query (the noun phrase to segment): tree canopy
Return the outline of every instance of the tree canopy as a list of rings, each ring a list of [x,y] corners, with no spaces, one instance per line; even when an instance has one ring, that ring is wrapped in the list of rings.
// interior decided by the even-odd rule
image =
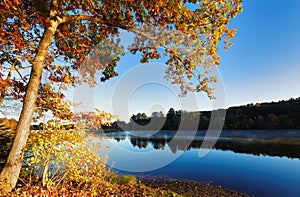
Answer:
[[[16,136],[5,166],[0,174],[1,190],[8,191],[15,187],[22,162],[24,150],[29,133],[29,129],[36,106],[54,111],[56,115],[68,117],[71,113],[60,113],[68,109],[59,107],[68,105],[63,100],[63,95],[60,90],[65,88],[83,83],[94,85],[99,81],[104,81],[118,74],[114,70],[125,50],[120,46],[119,31],[124,30],[131,32],[135,35],[134,41],[128,48],[132,54],[138,53],[142,55],[141,62],[146,62],[150,59],[160,58],[163,54],[168,57],[166,75],[166,79],[175,84],[179,84],[184,95],[189,91],[203,91],[213,98],[212,90],[207,83],[216,81],[215,77],[208,77],[208,73],[221,63],[218,54],[218,45],[222,40],[226,50],[232,45],[231,41],[237,30],[229,28],[230,20],[242,11],[242,0],[170,0],[166,1],[158,0],[98,0],[5,0],[0,2],[0,90],[1,96],[10,96],[23,102],[22,112],[16,130]],[[102,74],[100,79],[94,77],[99,70]],[[201,68],[203,72],[196,74],[197,68]],[[191,10],[191,5],[198,7]],[[163,52],[157,49],[163,47]],[[191,80],[194,76],[195,83]]]

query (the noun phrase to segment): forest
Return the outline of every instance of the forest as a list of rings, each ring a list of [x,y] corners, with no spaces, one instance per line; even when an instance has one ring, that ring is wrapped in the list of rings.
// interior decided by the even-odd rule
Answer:
[[[273,129],[300,129],[300,97],[298,98],[294,98],[284,101],[284,100],[276,102],[264,103],[249,104],[242,106],[231,107],[226,110],[226,116],[223,129],[227,130],[248,129],[246,130]],[[155,130],[159,129],[164,130],[177,130],[182,122],[186,122],[191,125],[199,120],[198,125],[198,130],[204,130],[208,129],[212,112],[211,111],[189,112],[181,110],[176,110],[171,107],[165,116],[162,112],[153,112],[151,116],[149,117],[144,113],[133,114],[129,122],[117,121],[109,126],[102,125],[104,130],[128,130],[151,129]],[[163,127],[159,128],[154,125],[150,128],[146,126],[152,121],[160,123],[164,121]],[[187,126],[185,129],[192,129]]]

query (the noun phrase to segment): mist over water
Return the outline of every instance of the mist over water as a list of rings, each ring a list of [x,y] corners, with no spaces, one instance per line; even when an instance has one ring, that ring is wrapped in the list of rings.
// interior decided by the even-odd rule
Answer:
[[[186,131],[186,135],[177,136],[175,131],[161,131],[153,133],[153,131],[130,131],[106,133],[105,135],[99,134],[99,137],[103,138],[102,144],[109,147],[108,153],[111,166],[117,171],[124,174],[132,174],[140,176],[160,176],[174,178],[190,179],[202,182],[210,182],[215,185],[219,185],[242,192],[253,194],[257,196],[295,196],[300,194],[300,131],[294,130],[252,131],[243,130],[239,131],[223,131],[219,139],[213,148],[205,157],[199,158],[199,151],[205,135],[205,131],[198,131],[194,139],[190,144],[185,144],[190,141],[189,131]],[[152,169],[150,168],[161,162],[163,165],[166,160],[170,160],[170,162],[158,168]],[[175,135],[176,143],[171,143]]]

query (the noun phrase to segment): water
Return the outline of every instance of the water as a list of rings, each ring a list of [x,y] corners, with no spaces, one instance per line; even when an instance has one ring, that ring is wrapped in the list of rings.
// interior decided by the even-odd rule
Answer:
[[[300,131],[256,131],[251,134],[252,131],[245,131],[223,132],[220,139],[213,149],[212,148],[205,157],[199,158],[199,152],[203,139],[204,132],[200,130],[197,134],[194,141],[189,141],[194,136],[184,136],[176,141],[176,143],[172,142],[172,137],[176,135],[176,131],[163,131],[158,134],[153,135],[153,132],[147,131],[128,131],[107,134],[102,143],[103,146],[108,146],[109,163],[113,166],[115,170],[121,173],[148,176],[166,176],[172,178],[179,178],[196,180],[202,182],[210,182],[215,185],[220,185],[227,188],[259,196],[300,196]]]

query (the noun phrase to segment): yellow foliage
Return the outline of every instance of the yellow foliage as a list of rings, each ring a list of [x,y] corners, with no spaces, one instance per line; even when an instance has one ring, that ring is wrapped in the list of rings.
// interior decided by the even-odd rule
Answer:
[[[58,129],[49,126],[42,130],[32,132],[29,141],[27,154],[29,158],[26,160],[26,164],[22,171],[21,179],[28,185],[40,183],[44,186],[49,187],[70,187],[80,189],[87,189],[95,191],[101,187],[108,184],[107,180],[109,179],[110,173],[106,168],[107,155],[100,155],[101,151],[103,152],[99,144],[92,143],[93,137],[88,135],[81,129],[76,128],[67,130],[65,129]]]

